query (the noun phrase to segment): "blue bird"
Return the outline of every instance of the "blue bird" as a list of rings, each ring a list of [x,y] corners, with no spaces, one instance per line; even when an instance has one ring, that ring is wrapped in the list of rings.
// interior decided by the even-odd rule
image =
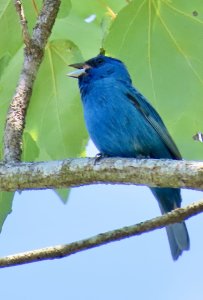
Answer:
[[[83,63],[73,64],[71,66],[78,69],[67,75],[78,78],[80,91],[82,100],[86,125],[91,138],[102,155],[113,157],[129,157],[137,158],[142,157],[158,159],[163,158],[181,160],[181,154],[173,141],[160,116],[147,100],[137,89],[133,87],[131,78],[125,66],[120,60],[102,55],[100,55]],[[173,259],[177,260],[184,250],[189,250],[189,238],[185,222],[168,225],[166,229]],[[174,209],[180,207],[181,203],[180,189],[174,188],[150,188],[153,194],[157,200],[162,214],[169,212]]]

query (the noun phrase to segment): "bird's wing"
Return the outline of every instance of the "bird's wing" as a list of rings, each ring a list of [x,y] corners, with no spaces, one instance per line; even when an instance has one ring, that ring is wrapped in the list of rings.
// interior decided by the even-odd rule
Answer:
[[[145,98],[144,96],[135,89],[131,87],[130,89],[128,88],[125,92],[125,93],[128,98],[136,108],[137,109],[141,112],[144,117],[150,124],[158,134],[169,150],[172,155],[174,159],[182,159],[181,155],[177,147],[173,141],[170,135],[161,118],[156,111],[151,105]]]

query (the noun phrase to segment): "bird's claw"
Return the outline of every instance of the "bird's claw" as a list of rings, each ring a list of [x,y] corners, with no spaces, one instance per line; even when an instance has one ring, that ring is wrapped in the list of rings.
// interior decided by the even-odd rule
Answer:
[[[102,159],[108,157],[108,156],[102,153],[98,153],[98,155],[97,153],[94,159],[94,165],[100,161]]]

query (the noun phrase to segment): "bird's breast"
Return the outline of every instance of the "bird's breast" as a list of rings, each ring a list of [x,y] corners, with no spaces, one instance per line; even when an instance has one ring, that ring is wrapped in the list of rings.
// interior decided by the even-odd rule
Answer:
[[[84,114],[87,128],[91,138],[100,152],[112,156],[136,157],[138,155],[149,155],[146,144],[143,138],[143,134],[150,137],[148,125],[143,119],[139,112],[132,104],[116,83],[110,86],[104,82],[103,85],[91,88],[86,95],[83,95]]]

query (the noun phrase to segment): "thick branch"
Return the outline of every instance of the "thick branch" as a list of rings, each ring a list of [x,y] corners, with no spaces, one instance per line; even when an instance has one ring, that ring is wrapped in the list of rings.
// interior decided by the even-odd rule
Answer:
[[[43,58],[44,53],[44,49],[53,26],[60,4],[61,0],[46,0],[41,11],[39,16],[31,38],[31,40],[27,34],[26,38],[30,41],[26,43],[24,54],[24,59],[23,66],[14,96],[9,108],[5,127],[4,142],[4,160],[7,162],[15,162],[20,161],[22,149],[21,150],[22,136],[25,124],[25,116],[29,103],[35,78],[38,70]],[[26,21],[24,15],[22,15],[22,7],[20,1],[15,1],[17,10],[20,16],[21,25],[23,21],[23,31],[25,34],[26,28]]]
[[[106,184],[113,183],[146,185],[150,186],[191,188],[192,189],[203,190],[203,162],[170,160],[133,159],[121,158],[105,158],[95,163],[95,158],[83,158],[79,159],[69,159],[62,161],[39,162],[31,163],[9,164],[0,163],[0,190],[6,191],[10,191],[32,189],[58,188],[67,187],[72,187],[91,184],[106,183]]]
[[[176,223],[193,216],[203,211],[203,201],[196,203],[194,203],[184,208],[177,209],[165,215],[138,224],[107,232],[97,235],[87,239],[71,243],[72,244],[59,245],[22,253],[14,255],[10,255],[2,258],[0,258],[0,268],[12,266],[20,265],[33,262],[46,260],[53,259],[57,259],[71,255],[82,251],[100,246],[115,241],[117,241],[154,230],[165,226],[169,224]]]

